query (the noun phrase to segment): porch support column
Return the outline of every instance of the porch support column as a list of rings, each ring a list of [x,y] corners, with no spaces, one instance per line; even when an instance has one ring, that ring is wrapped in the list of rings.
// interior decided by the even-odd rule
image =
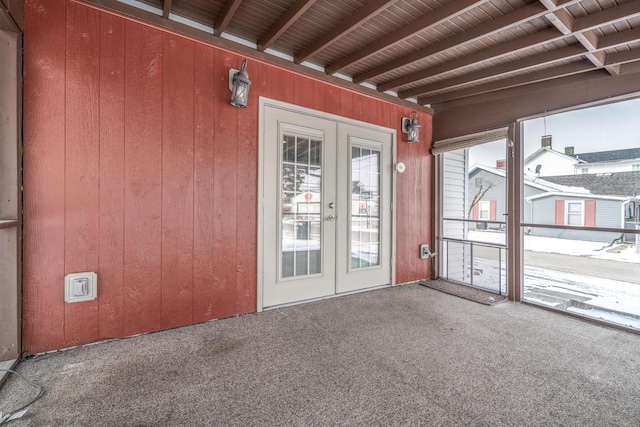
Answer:
[[[508,296],[511,301],[521,301],[523,296],[523,240],[521,224],[522,220],[523,167],[522,127],[522,123],[516,122],[509,126],[508,137],[507,141],[509,158],[507,162],[507,168],[508,214],[506,219],[507,231],[507,270]]]

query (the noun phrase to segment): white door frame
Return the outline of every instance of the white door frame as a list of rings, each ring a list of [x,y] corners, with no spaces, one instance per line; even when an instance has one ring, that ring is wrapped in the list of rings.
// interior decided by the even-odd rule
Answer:
[[[392,133],[392,145],[391,149],[393,170],[389,171],[392,179],[391,186],[391,245],[390,264],[391,270],[390,285],[394,286],[396,282],[396,178],[395,166],[397,161],[396,147],[397,139],[396,130],[368,123],[291,104],[259,96],[258,156],[258,164],[257,243],[257,312],[263,311],[264,271],[263,259],[264,255],[264,209],[265,205],[264,200],[265,165],[264,164],[265,132],[264,111],[267,106],[324,119],[332,120],[338,123],[342,123]],[[331,295],[323,298],[329,298],[335,295]]]

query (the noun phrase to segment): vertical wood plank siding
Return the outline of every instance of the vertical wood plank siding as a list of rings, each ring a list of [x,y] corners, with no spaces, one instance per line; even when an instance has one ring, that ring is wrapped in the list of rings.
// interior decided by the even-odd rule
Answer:
[[[60,173],[64,176],[65,188],[65,239],[64,252],[65,274],[84,271],[97,271],[99,264],[99,155],[99,16],[98,12],[73,3],[67,3],[66,48],[65,99],[75,100],[65,104],[65,167]],[[68,347],[92,341],[99,337],[98,301],[94,300],[83,304],[65,304],[64,346]]]
[[[125,25],[125,151],[124,155],[125,175],[124,190],[125,194],[124,277],[124,332],[126,336],[161,329],[162,297],[162,252],[162,82],[162,33],[158,30],[127,21]]]
[[[25,6],[24,59],[24,71],[23,134],[24,148],[23,207],[24,211],[23,234],[23,349],[38,353],[63,347],[65,342],[64,332],[65,310],[62,288],[65,271],[65,83],[65,24],[66,8],[64,3],[26,2]]]
[[[100,84],[99,107],[100,157],[100,193],[99,209],[100,213],[99,260],[99,337],[121,337],[124,333],[123,305],[124,301],[124,205],[125,197],[124,188],[125,179],[124,156],[125,151],[124,138],[124,122],[125,114],[124,93],[124,66],[125,62],[124,45],[124,21],[110,14],[100,14]]]
[[[163,72],[162,115],[162,273],[161,283],[171,286],[162,286],[162,305],[161,328],[172,328],[193,323],[193,267],[194,209],[194,42],[166,33],[163,36],[162,61]]]
[[[420,114],[421,144],[406,144],[399,128],[401,118],[412,111],[250,59],[247,70],[253,83],[248,109],[238,109],[229,105],[228,69],[241,67],[241,56],[66,0],[35,0],[25,3],[24,210],[23,351],[37,353],[108,338],[125,336],[256,311],[257,170],[258,158],[258,96],[263,96],[398,130],[397,158],[408,166],[406,172],[397,176],[397,284],[429,277],[429,263],[418,257],[418,244],[430,241],[431,177],[431,116]],[[97,301],[65,305],[62,283],[65,273],[96,270],[99,284]]]

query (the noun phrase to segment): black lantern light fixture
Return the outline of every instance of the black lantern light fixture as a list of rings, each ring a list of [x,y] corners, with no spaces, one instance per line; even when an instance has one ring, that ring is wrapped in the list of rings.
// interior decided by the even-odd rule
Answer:
[[[420,125],[417,120],[417,113],[415,111],[411,113],[409,118],[405,117],[402,118],[402,132],[407,134],[407,143],[419,143],[419,135]]]
[[[244,58],[240,71],[230,70],[230,75],[234,73],[230,79],[230,88],[232,92],[230,102],[232,105],[240,108],[246,108],[248,99],[249,89],[251,85],[251,82],[248,77],[248,73],[246,71],[247,60]]]

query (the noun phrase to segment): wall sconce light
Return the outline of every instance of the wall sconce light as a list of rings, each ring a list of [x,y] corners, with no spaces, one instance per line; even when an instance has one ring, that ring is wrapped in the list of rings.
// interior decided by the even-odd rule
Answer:
[[[231,69],[229,73],[230,75],[230,89],[232,93],[231,96],[230,103],[234,106],[241,108],[246,108],[248,99],[249,89],[251,85],[251,82],[248,77],[248,73],[246,71],[247,60],[245,58],[239,71]]]
[[[402,132],[407,134],[407,143],[419,143],[419,131],[421,126],[417,121],[417,114],[415,111],[411,113],[409,118],[405,117],[402,118]]]

